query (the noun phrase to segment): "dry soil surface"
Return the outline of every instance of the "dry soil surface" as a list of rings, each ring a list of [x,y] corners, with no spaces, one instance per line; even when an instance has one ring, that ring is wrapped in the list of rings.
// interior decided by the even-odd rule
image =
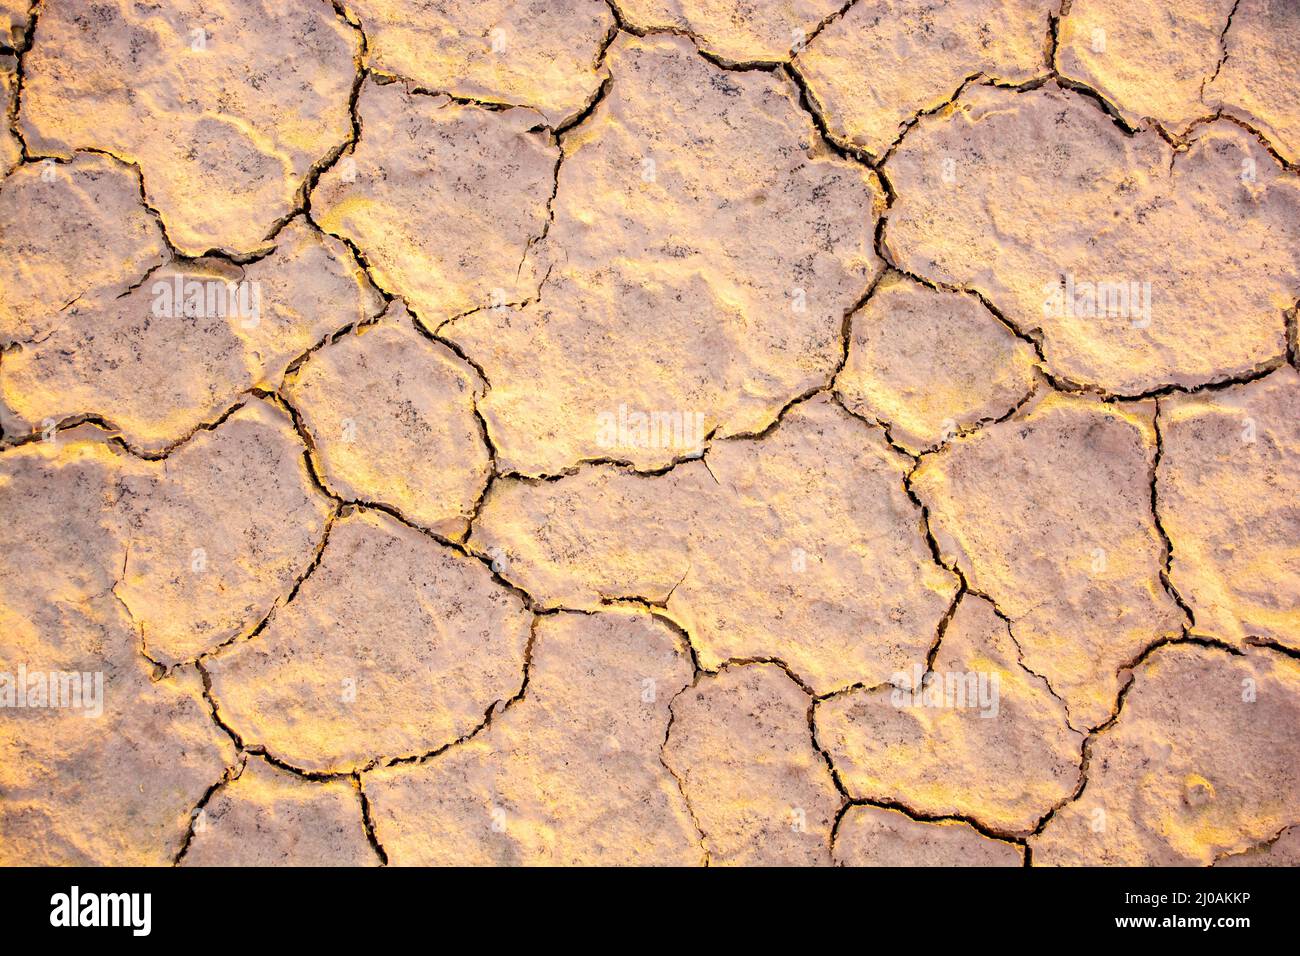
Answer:
[[[0,864],[1295,865],[1300,847],[1300,0],[172,0],[0,0],[0,733]]]

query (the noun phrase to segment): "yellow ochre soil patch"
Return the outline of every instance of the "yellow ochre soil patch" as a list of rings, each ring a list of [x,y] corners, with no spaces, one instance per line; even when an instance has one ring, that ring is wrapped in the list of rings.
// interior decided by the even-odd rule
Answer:
[[[0,785],[0,864],[128,865],[1295,866],[1300,852],[1300,7],[1287,0],[606,0],[106,0],[0,0]]]

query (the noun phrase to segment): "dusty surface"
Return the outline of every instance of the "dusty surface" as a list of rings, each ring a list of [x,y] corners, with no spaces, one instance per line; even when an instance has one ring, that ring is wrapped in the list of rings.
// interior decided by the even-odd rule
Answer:
[[[46,0],[40,7],[34,42],[26,58],[19,127],[33,153],[66,157],[81,149],[97,149],[139,166],[150,202],[159,211],[176,248],[192,256],[214,249],[246,254],[260,248],[277,221],[292,213],[311,167],[347,139],[350,125],[348,103],[361,38],[323,3],[264,3],[259,0],[178,0],[163,7],[140,0],[124,0],[88,7],[80,0]]]
[[[163,263],[168,256],[160,227],[140,202],[138,177],[128,167],[106,156],[82,153],[66,164],[47,163],[23,165],[0,184],[0,211],[6,227],[0,237],[0,333],[4,344],[39,342],[64,324],[61,314],[81,303],[116,297],[136,284],[142,275]]]
[[[766,437],[715,442],[702,461],[681,464],[662,476],[645,476],[609,466],[590,467],[553,482],[498,481],[489,492],[470,543],[479,551],[504,557],[505,576],[548,604],[587,607],[622,599],[642,599],[658,604],[690,633],[703,666],[712,670],[728,660],[775,657],[789,664],[817,693],[829,693],[861,681],[880,682],[923,661],[956,590],[956,576],[932,562],[923,534],[920,511],[903,490],[907,460],[886,445],[882,430],[853,418],[822,394],[793,407]]]
[[[179,860],[186,866],[378,866],[380,859],[355,820],[362,806],[356,784],[343,780],[309,781],[257,758],[249,758],[235,777],[212,796],[195,819],[192,838]]]
[[[1294,867],[1300,865],[1300,828],[1288,827],[1271,840],[1245,851],[1218,859],[1214,865],[1234,867],[1245,866],[1267,866]]]
[[[664,750],[664,761],[681,780],[682,790],[693,807],[703,841],[712,865],[803,866],[830,863],[830,831],[841,802],[825,762],[815,749],[808,733],[809,696],[778,666],[767,662],[728,667],[682,693],[673,703],[674,720]]]
[[[1300,11],[1293,0],[1185,0],[1138,9],[1110,0],[369,0],[0,3],[0,707],[0,864],[283,865],[1296,865],[1300,850],[1300,354]]]
[[[110,286],[91,298],[82,298],[63,309],[63,318],[47,336],[6,354],[0,370],[0,422],[8,433],[41,432],[45,423],[94,416],[114,424],[132,447],[156,454],[184,440],[203,424],[214,421],[253,387],[277,388],[289,364],[327,335],[371,316],[380,302],[342,242],[314,230],[298,217],[279,232],[272,254],[240,267],[223,259],[175,260],[148,274],[139,285],[123,294]],[[208,296],[232,287],[245,291],[224,294],[233,307],[218,312],[207,307]]]
[[[1213,113],[1228,116],[1264,133],[1272,147],[1293,165],[1300,156],[1300,38],[1295,27],[1300,8],[1293,0],[1195,0],[1174,4],[1151,4],[1148,15],[1134,16],[1133,6],[1117,0],[1075,0],[1061,25],[1057,66],[1063,76],[1091,85],[1134,126],[1158,125],[1176,136]]]
[[[1095,728],[1109,716],[1122,681],[1118,670],[1153,641],[1178,635],[1185,622],[1182,610],[1161,584],[1165,547],[1151,512],[1150,487],[1155,451],[1154,432],[1139,406],[1128,408],[1051,393],[1010,419],[955,442],[922,462],[915,475],[915,491],[930,510],[930,524],[944,561],[961,569],[970,587],[992,598],[1012,622],[1024,665],[1047,680],[1069,709],[1072,725],[1078,729]]]
[[[27,22],[31,4],[23,0],[0,0],[0,27],[3,31],[0,38],[7,46],[16,47],[19,43]]]
[[[7,176],[22,159],[22,144],[10,127],[0,130],[0,173]],[[9,53],[0,54],[0,90],[6,110],[12,109],[17,82],[16,71],[18,59]]]
[[[316,352],[286,380],[284,395],[300,413],[305,434],[310,437],[320,462],[321,479],[340,498],[382,504],[395,509],[407,520],[450,537],[463,537],[477,501],[486,488],[492,464],[474,409],[483,389],[473,369],[446,346],[428,341],[416,329],[409,314],[396,302],[379,322]]]
[[[834,389],[849,411],[887,427],[891,439],[911,454],[918,454],[989,421],[1006,416],[1035,390],[1035,354],[1031,345],[1017,337],[973,296],[935,290],[892,275],[880,284],[866,305],[853,315],[847,362],[835,381]]]
[[[1262,132],[1280,155],[1293,165],[1300,161],[1300,36],[1294,27],[1300,8],[1295,2],[1270,2],[1266,0],[1239,0],[1231,26],[1223,35],[1223,56],[1218,71],[1207,83],[1202,94],[1203,103],[1227,115],[1236,117]]]
[[[209,660],[213,697],[226,723],[244,742],[261,747],[292,765],[321,773],[352,771],[378,760],[432,752],[470,734],[494,705],[514,695],[521,683],[531,621],[517,596],[494,583],[487,568],[382,513],[355,510],[334,521],[314,574],[305,580],[297,594],[253,639],[235,644]]]
[[[367,775],[366,787],[374,806],[376,833],[395,864],[623,865],[691,865],[705,859],[682,789],[661,758],[673,698],[691,681],[691,663],[679,634],[643,612],[613,611],[595,615],[564,613],[537,619],[528,684],[519,698],[470,741],[422,762],[392,766]]]
[[[948,111],[922,118],[886,165],[899,198],[891,210],[884,240],[901,267],[930,279],[980,291],[1022,332],[1040,329],[1048,370],[1062,379],[1119,394],[1138,395],[1170,385],[1192,387],[1249,373],[1286,355],[1282,313],[1295,305],[1300,277],[1300,180],[1279,166],[1255,137],[1224,119],[1198,128],[1185,152],[1175,153],[1154,130],[1127,136],[1086,97],[1049,86],[1019,94],[976,85]],[[1098,306],[1093,290],[1102,282],[1114,287]],[[1014,169],[1016,189],[1006,188],[1009,169]]]
[[[819,702],[814,714],[819,738],[853,798],[899,802],[931,817],[953,816],[981,821],[989,829],[1005,834],[1025,836],[1050,809],[1073,791],[1078,781],[1082,734],[1069,728],[1064,707],[1044,681],[1024,668],[1007,624],[995,615],[991,603],[967,594],[948,624],[931,669],[939,676],[976,676],[975,686],[966,706],[927,706],[923,700],[901,697],[895,684],[853,691]],[[989,690],[981,696],[981,679]]]
[[[455,103],[445,96],[409,92],[401,83],[381,85],[369,80],[362,89],[356,110],[362,133],[355,147],[323,175],[311,198],[313,216],[324,231],[347,238],[365,250],[373,278],[380,288],[400,294],[431,331],[448,319],[474,309],[520,301],[536,295],[536,282],[524,290],[520,283],[521,265],[529,244],[543,233],[559,152],[536,127],[543,119],[531,109],[496,111]]]
[[[123,477],[120,511],[127,535],[121,574],[113,590],[138,625],[146,655],[168,667],[243,635],[262,621],[307,569],[330,512],[328,503],[315,494],[303,459],[301,445],[287,415],[261,401],[251,401],[211,431],[202,431],[164,462],[150,463],[148,475]]]
[[[1147,9],[1151,16],[1134,16],[1134,7],[1117,0],[1078,0],[1071,4],[1070,15],[1062,20],[1057,65],[1063,76],[1089,84],[1120,110],[1131,123],[1153,120],[1178,133],[1195,119],[1210,113],[1200,101],[1205,82],[1213,76],[1223,56],[1221,38],[1237,0],[1196,0],[1175,4],[1151,4]]]
[[[1091,742],[1089,783],[1078,800],[1060,809],[1031,844],[1036,862],[1048,865],[1091,864],[1206,865],[1273,840],[1295,818],[1300,767],[1294,756],[1294,740],[1300,728],[1300,707],[1295,690],[1300,670],[1295,660],[1260,649],[1239,657],[1217,648],[1186,646],[1157,649],[1137,670],[1115,723]]]
[[[230,740],[211,721],[200,677],[192,668],[161,677],[140,652],[139,635],[112,589],[125,557],[126,535],[115,510],[123,495],[120,480],[141,466],[108,444],[96,429],[82,428],[60,437],[59,448],[42,443],[9,450],[0,458],[0,662],[12,693],[17,670],[101,675],[100,707],[84,706],[68,709],[7,704],[0,728],[0,860],[9,865],[160,865],[171,861],[184,843],[193,808],[237,756]],[[28,510],[23,502],[44,501],[47,507]]]
[[[1293,595],[1300,589],[1300,373],[1288,366],[1258,381],[1227,391],[1163,399],[1159,421],[1164,449],[1156,485],[1165,528],[1173,543],[1170,578],[1195,615],[1195,631],[1239,644],[1263,641],[1300,649],[1300,606]]]
[[[808,84],[836,140],[881,159],[919,113],[932,110],[950,100],[968,79],[981,78],[1008,84],[1025,82],[1046,72],[1044,42],[1050,14],[1058,5],[1050,0],[887,0],[881,2],[852,4],[844,15],[833,20],[796,56],[795,65]]]
[[[886,866],[981,867],[988,866],[1019,867],[1023,865],[1023,851],[1013,844],[986,837],[965,823],[952,820],[921,822],[895,810],[866,805],[854,805],[849,807],[840,821],[835,838],[835,862],[842,866]]]
[[[695,38],[701,49],[728,63],[741,64],[759,61],[787,61],[814,36],[845,6],[843,0],[786,0],[776,3],[755,3],[744,0],[630,0],[618,6],[628,27],[637,31],[671,30],[686,33]]]
[[[606,74],[598,62],[615,21],[609,6],[597,0],[435,0],[354,0],[347,5],[368,39],[367,64],[377,73],[401,76],[426,89],[488,104],[529,106],[542,113],[553,127],[575,117],[593,101]]]
[[[448,325],[444,333],[479,362],[493,387],[481,405],[503,469],[532,475],[557,473],[581,459],[623,459],[643,468],[660,467],[699,448],[698,436],[756,431],[768,427],[784,404],[831,379],[842,356],[841,323],[881,266],[871,244],[880,191],[872,171],[839,158],[821,142],[792,82],[780,73],[723,71],[700,57],[687,39],[665,35],[643,40],[620,33],[606,57],[615,81],[588,121],[565,135],[551,228],[528,257],[546,278],[537,302],[521,308],[484,309]],[[602,417],[621,418],[623,412],[702,417],[702,427],[647,435],[631,427],[603,435]]]

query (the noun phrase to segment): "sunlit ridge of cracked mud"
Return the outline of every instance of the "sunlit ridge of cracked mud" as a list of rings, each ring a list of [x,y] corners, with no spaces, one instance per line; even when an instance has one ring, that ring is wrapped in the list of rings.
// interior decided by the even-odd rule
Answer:
[[[191,1],[0,1],[0,537],[0,863],[120,865],[786,865],[809,866],[1295,865],[1300,815],[1300,1],[1182,0],[1135,9],[1112,0],[446,0]]]

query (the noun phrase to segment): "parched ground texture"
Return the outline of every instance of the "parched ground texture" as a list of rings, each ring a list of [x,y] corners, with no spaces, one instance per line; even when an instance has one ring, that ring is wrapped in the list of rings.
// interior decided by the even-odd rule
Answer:
[[[4,124],[0,157],[0,864],[1295,865],[1300,806],[1300,0],[445,0],[0,0]]]

